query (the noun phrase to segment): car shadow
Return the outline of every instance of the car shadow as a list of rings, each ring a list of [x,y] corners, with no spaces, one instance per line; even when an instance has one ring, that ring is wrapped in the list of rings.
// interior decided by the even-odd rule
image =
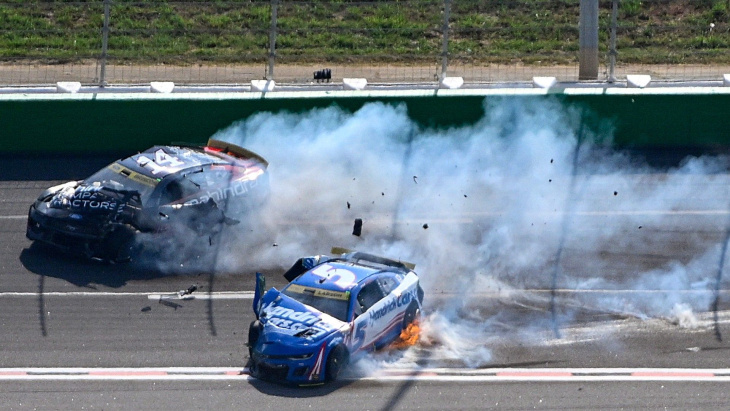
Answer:
[[[134,266],[127,264],[112,264],[83,259],[68,255],[50,247],[34,243],[31,246],[22,250],[19,258],[22,265],[30,272],[46,277],[58,278],[80,287],[95,289],[97,285],[101,285],[113,288],[119,288],[125,286],[128,281],[158,278],[164,274],[148,270],[136,270]]]
[[[251,378],[248,383],[260,392],[269,395],[291,398],[308,398],[325,396],[335,391],[352,384],[355,380],[339,380],[318,385],[308,386],[295,386],[279,384],[262,380]]]

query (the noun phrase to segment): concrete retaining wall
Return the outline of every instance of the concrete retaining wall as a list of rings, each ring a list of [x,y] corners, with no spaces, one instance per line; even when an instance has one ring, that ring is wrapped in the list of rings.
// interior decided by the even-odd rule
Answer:
[[[215,132],[260,111],[281,111],[298,112],[335,105],[352,112],[372,101],[406,105],[410,118],[424,126],[445,127],[474,122],[484,116],[484,99],[557,99],[566,105],[582,108],[585,124],[590,128],[611,126],[615,129],[612,144],[623,147],[724,147],[730,145],[730,91],[723,87],[657,89],[597,88],[567,89],[554,92],[536,89],[490,90],[430,90],[394,92],[364,91],[242,93],[182,93],[162,94],[150,93],[0,94],[0,153],[73,153],[107,151],[137,151],[155,144],[177,142],[203,143]]]

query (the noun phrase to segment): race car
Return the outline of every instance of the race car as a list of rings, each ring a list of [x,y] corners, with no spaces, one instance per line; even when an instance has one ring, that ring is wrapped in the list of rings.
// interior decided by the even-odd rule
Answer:
[[[137,232],[164,233],[176,224],[183,224],[199,235],[213,235],[221,230],[223,225],[234,225],[239,221],[228,216],[235,216],[251,207],[260,206],[268,194],[267,161],[256,153],[226,142],[210,139],[206,146],[182,145],[155,146],[145,151],[114,162],[84,180],[68,182],[46,189],[29,208],[26,235],[28,239],[54,246],[75,255],[113,262],[131,260],[133,239]]]
[[[333,248],[334,257],[323,255],[301,258],[284,275],[289,282],[280,292],[274,287],[264,293],[265,281],[264,276],[257,272],[253,309],[257,319],[250,324],[248,337],[249,357],[248,367],[251,375],[261,379],[297,385],[310,385],[335,380],[346,366],[366,353],[389,346],[405,336],[419,318],[424,294],[413,265],[365,253]]]

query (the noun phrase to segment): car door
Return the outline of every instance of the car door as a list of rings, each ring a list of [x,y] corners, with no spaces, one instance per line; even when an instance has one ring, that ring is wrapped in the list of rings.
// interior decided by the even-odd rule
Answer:
[[[353,340],[352,348],[352,352],[359,350],[365,350],[369,351],[380,347],[388,329],[389,324],[396,314],[395,305],[395,300],[387,297],[376,278],[373,278],[370,282],[362,286],[356,297],[355,310],[356,317],[354,321],[355,336]]]

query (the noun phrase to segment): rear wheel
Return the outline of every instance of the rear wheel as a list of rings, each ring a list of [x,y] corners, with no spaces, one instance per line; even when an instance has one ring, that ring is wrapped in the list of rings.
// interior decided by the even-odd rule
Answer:
[[[407,309],[406,314],[405,312],[402,328],[405,331],[408,327],[410,325],[417,321],[420,316],[420,310],[417,303],[412,302]]]
[[[333,381],[337,379],[341,372],[346,366],[349,360],[349,356],[345,347],[340,344],[332,349],[327,359],[325,373],[325,377],[327,381]]]

